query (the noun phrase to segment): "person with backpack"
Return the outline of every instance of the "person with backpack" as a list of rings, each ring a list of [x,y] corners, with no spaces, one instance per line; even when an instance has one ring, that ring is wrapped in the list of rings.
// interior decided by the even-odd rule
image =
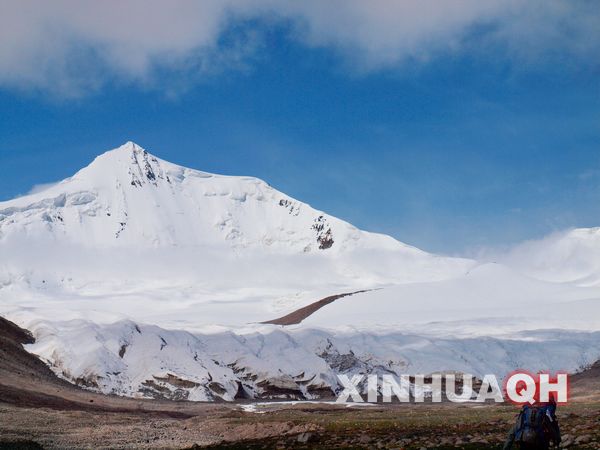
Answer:
[[[551,442],[556,447],[560,446],[561,438],[560,429],[556,415],[556,402],[551,397],[551,401],[545,405],[536,404],[532,405],[525,404],[518,415],[515,423],[510,432],[503,449],[510,450],[516,445],[516,448],[523,450],[546,450],[550,449]]]

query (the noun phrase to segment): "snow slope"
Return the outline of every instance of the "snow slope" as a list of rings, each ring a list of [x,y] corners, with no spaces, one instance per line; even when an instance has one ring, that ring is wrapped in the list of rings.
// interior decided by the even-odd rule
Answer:
[[[119,394],[203,400],[242,397],[319,397],[338,388],[335,373],[349,372],[462,370],[480,374],[493,370],[504,374],[520,365],[533,370],[577,369],[600,359],[600,277],[598,235],[594,230],[570,232],[584,236],[535,246],[506,257],[501,264],[480,264],[473,260],[435,256],[382,235],[365,232],[288,196],[255,178],[214,175],[165,162],[131,142],[100,156],[75,175],[43,191],[0,204],[0,314],[33,331],[38,341],[27,349],[41,356],[60,376],[90,388]],[[328,304],[299,325],[284,328],[258,323],[284,315],[326,296],[359,290],[369,290]]]
[[[475,267],[465,274],[451,279],[433,282],[401,284],[344,298],[318,311],[304,321],[304,326],[331,327],[361,331],[373,331],[377,329],[393,329],[428,335],[462,337],[504,336],[524,330],[541,329],[564,329],[588,331],[600,330],[600,291],[599,287],[579,286],[569,283],[554,283],[532,278],[500,264],[486,263]]]

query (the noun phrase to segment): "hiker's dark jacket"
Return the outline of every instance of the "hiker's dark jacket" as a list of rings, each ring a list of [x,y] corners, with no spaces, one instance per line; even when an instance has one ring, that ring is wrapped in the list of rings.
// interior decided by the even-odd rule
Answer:
[[[507,450],[518,448],[524,450],[545,450],[550,449],[550,444],[559,445],[561,441],[561,436],[558,421],[555,415],[555,405],[540,407],[532,407],[525,405],[517,417],[515,425],[512,428],[502,449]],[[527,408],[536,409],[538,414],[543,414],[543,419],[541,429],[538,434],[538,438],[536,444],[527,444],[518,442],[518,437],[523,426],[523,422]]]

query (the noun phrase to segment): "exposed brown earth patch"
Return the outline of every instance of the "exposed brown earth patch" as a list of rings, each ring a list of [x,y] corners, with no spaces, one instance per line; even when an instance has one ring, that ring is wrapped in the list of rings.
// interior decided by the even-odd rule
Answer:
[[[587,369],[570,377],[570,396],[579,400],[598,401],[600,402],[600,360]]]
[[[267,324],[283,325],[285,326],[298,324],[323,307],[341,298],[370,291],[370,289],[346,293],[329,296],[294,311],[293,312],[279,318],[263,322],[260,323]]]

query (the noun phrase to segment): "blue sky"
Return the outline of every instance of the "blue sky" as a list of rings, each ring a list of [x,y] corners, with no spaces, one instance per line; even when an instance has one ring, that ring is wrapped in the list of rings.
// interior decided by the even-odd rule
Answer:
[[[27,193],[33,186],[66,178],[104,151],[131,139],[168,161],[216,173],[257,176],[290,195],[368,230],[383,232],[429,251],[467,255],[481,248],[505,246],[569,227],[600,226],[600,89],[597,39],[587,49],[578,44],[543,47],[541,36],[522,37],[522,49],[501,32],[536,29],[536,19],[517,26],[498,12],[461,12],[466,18],[458,25],[422,18],[428,11],[408,10],[423,26],[397,37],[394,22],[386,29],[388,9],[358,25],[353,21],[333,37],[318,28],[327,11],[281,12],[286,17],[266,20],[262,10],[210,29],[209,38],[192,36],[181,49],[178,40],[168,52],[184,55],[174,62],[154,53],[155,42],[138,43],[131,55],[147,52],[148,61],[130,66],[109,55],[128,47],[133,38],[127,35],[110,44],[115,48],[102,57],[96,54],[109,45],[87,35],[84,50],[73,51],[73,44],[64,38],[65,50],[47,54],[46,61],[33,71],[23,55],[17,60],[0,48],[0,201]],[[42,37],[22,50],[37,65]],[[572,26],[584,21],[578,9],[566,15]],[[353,28],[365,28],[358,38],[353,35]],[[293,24],[301,13],[303,27]],[[80,19],[65,17],[68,24]],[[98,30],[111,27],[99,23]]]

